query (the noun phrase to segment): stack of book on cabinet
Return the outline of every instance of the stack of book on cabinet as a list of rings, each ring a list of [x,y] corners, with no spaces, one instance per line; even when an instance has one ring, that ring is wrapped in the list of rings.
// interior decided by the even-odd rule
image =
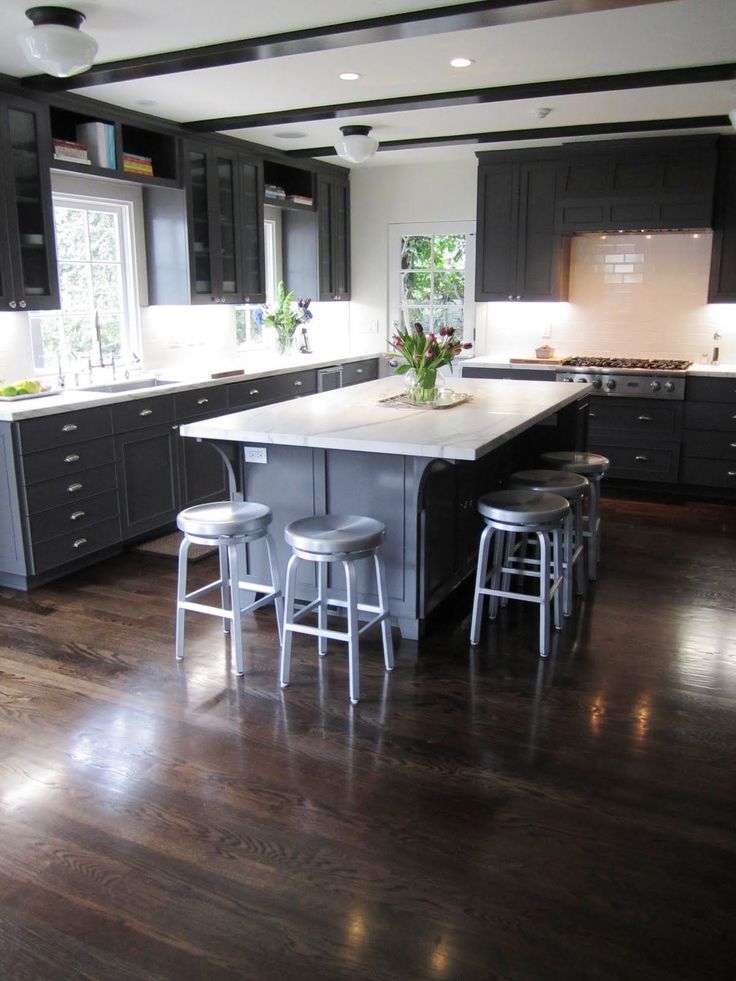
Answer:
[[[123,152],[123,168],[124,172],[148,176],[153,176],[152,159],[147,156]]]
[[[53,141],[53,151],[54,159],[84,165],[90,165],[86,144],[79,142],[54,138]]]
[[[313,199],[311,196],[298,194],[291,194],[287,196],[287,200],[291,203],[311,207],[313,204]]]
[[[283,187],[272,184],[265,184],[264,189],[264,195],[266,199],[275,200],[280,200],[282,201],[286,199],[286,193]]]
[[[86,145],[90,163],[102,168],[115,169],[116,165],[115,138],[115,129],[113,125],[101,122],[90,122],[77,125],[76,130],[77,140]]]

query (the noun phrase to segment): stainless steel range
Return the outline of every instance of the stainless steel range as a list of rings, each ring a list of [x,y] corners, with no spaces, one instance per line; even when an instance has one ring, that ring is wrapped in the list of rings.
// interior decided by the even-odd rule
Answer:
[[[556,374],[556,380],[569,383],[589,383],[593,385],[596,394],[620,397],[653,398],[683,401],[685,392],[685,371],[693,363],[685,360],[657,359],[617,358],[575,356],[565,359]]]

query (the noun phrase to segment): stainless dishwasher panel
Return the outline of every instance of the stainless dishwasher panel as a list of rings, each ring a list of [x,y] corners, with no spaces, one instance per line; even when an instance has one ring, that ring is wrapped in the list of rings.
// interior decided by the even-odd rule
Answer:
[[[342,370],[341,366],[331,366],[317,371],[317,388],[318,392],[331,391],[342,387]]]

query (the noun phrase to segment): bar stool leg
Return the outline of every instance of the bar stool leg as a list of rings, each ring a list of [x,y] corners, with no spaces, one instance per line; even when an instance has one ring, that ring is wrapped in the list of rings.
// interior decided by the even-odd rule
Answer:
[[[270,532],[266,532],[265,539],[272,586],[277,595],[274,596],[274,605],[279,642],[281,644],[283,637],[284,604],[278,564],[278,559],[274,539]]]
[[[552,543],[552,570],[554,582],[557,582],[564,574],[562,554],[563,549],[562,542],[562,531],[560,527],[556,527],[551,533]],[[554,613],[554,624],[556,630],[562,630],[562,600],[561,593],[564,589],[564,578],[556,591],[553,599]]]
[[[494,545],[493,563],[490,583],[490,587],[497,590],[501,588],[503,560],[505,553],[505,545],[507,538],[507,533],[497,529]],[[489,608],[488,617],[491,621],[497,617],[499,608],[500,597],[491,595],[489,598]]]
[[[359,651],[358,647],[359,641],[357,607],[357,590],[355,566],[353,562],[343,561],[342,564],[345,569],[348,631],[349,682],[350,701],[354,705],[358,703],[360,696],[359,661]]]
[[[280,684],[283,689],[289,685],[291,653],[292,633],[290,626],[293,622],[295,607],[295,584],[298,559],[298,555],[292,554],[287,565],[283,633],[281,648]]]
[[[574,553],[573,530],[573,515],[570,511],[564,519],[563,532],[564,551],[563,568],[563,584],[564,598],[563,611],[565,616],[571,616],[573,609],[573,557]]]
[[[504,532],[505,544],[503,555],[502,565],[509,568],[516,549],[516,533],[512,532]],[[500,588],[504,591],[509,591],[511,584],[511,573],[503,573],[501,579]],[[508,597],[499,598],[501,608],[506,608],[509,602]]]
[[[583,595],[585,587],[585,553],[583,531],[583,499],[582,494],[577,500],[575,504],[574,517],[574,551],[581,547],[581,551],[578,557],[576,572],[577,580],[577,595]]]
[[[233,618],[231,636],[235,656],[236,674],[240,676],[244,675],[243,650],[241,620],[241,600],[239,583],[241,576],[239,549],[236,544],[227,545],[231,607]]]
[[[230,609],[229,603],[230,593],[228,579],[227,545],[221,544],[218,549],[219,553],[219,559],[221,602],[222,610],[226,611]],[[223,632],[226,634],[230,633],[231,627],[231,621],[228,617],[223,617]]]
[[[590,479],[590,500],[588,520],[588,571],[589,579],[593,580],[597,579],[597,565],[599,558],[599,515],[600,509],[598,480]]]
[[[483,603],[485,596],[480,590],[486,586],[489,554],[491,541],[494,534],[494,528],[487,524],[481,535],[479,549],[471,627],[470,643],[474,646],[479,643]]]
[[[327,607],[328,603],[327,590],[328,562],[318,562],[318,629],[322,631],[326,630],[328,625],[327,614]],[[318,638],[318,652],[321,657],[327,654],[327,638],[321,635]]]
[[[540,611],[539,634],[539,646],[540,656],[545,657],[549,655],[550,645],[550,574],[551,569],[550,554],[550,540],[547,532],[540,531],[536,533],[539,541],[540,561],[540,584],[539,595]]]
[[[374,559],[377,585],[378,603],[381,613],[385,615],[381,623],[382,637],[385,667],[387,671],[392,671],[394,667],[394,660],[390,618],[388,614],[388,594],[384,563],[376,552]]]
[[[184,642],[185,610],[181,604],[186,600],[187,567],[189,543],[188,539],[184,536],[179,548],[177,592],[175,655],[177,662],[184,659]]]

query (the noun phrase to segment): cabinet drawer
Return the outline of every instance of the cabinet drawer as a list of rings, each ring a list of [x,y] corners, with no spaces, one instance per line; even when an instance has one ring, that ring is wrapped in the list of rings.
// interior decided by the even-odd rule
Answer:
[[[305,371],[297,372],[276,376],[277,388],[277,400],[283,400],[315,393],[317,390],[317,377],[316,370],[309,370]]]
[[[112,406],[113,427],[115,433],[126,432],[146,427],[174,421],[175,417],[174,394],[169,394],[134,400],[116,404]]]
[[[121,541],[119,518],[113,517],[80,531],[76,530],[32,547],[34,573],[39,573],[74,560]]]
[[[462,378],[522,380],[555,381],[555,372],[544,368],[536,369],[496,368],[467,366],[462,368]]]
[[[175,394],[175,411],[177,420],[182,420],[226,410],[228,406],[227,386],[217,386],[204,388]]]
[[[679,449],[678,445],[654,447],[637,447],[598,442],[591,439],[591,451],[605,455],[612,462],[608,474],[611,478],[636,479],[654,481],[673,482],[677,480],[679,456]]]
[[[689,457],[683,460],[680,473],[680,481],[685,484],[736,489],[736,463],[718,460],[706,459],[700,459]]]
[[[592,398],[589,417],[591,432],[607,430],[625,431],[629,433],[646,435],[653,434],[660,436],[671,437],[677,435],[682,415],[681,404],[657,404],[650,400]]]
[[[116,486],[116,469],[114,464],[108,464],[79,474],[58,477],[31,485],[26,488],[26,501],[27,513],[32,515],[46,509],[58,507],[73,501],[82,500],[105,491],[114,490]]]
[[[729,461],[736,460],[736,433],[719,432],[686,432],[683,441],[683,452],[685,456],[692,458],[708,458]]]
[[[24,454],[39,450],[68,445],[82,441],[112,434],[112,426],[110,406],[101,406],[66,413],[25,420],[18,423],[21,450]]]
[[[78,502],[70,502],[58,507],[41,512],[28,518],[33,543],[39,543],[73,531],[79,531],[107,519],[118,517],[118,500],[116,491],[109,491]]]
[[[736,403],[736,378],[714,378],[692,377],[687,379],[686,386],[686,397],[688,401]]]
[[[720,430],[730,432],[736,432],[736,405],[727,403],[705,402],[685,403],[685,428],[692,430]]]
[[[342,383],[343,387],[348,386],[362,382],[377,379],[378,375],[378,364],[377,360],[366,360],[368,361],[353,362],[342,365]]]
[[[262,377],[243,382],[234,383],[229,385],[227,395],[229,407],[235,409],[252,407],[262,405],[279,399],[278,392],[277,377]]]
[[[61,446],[24,456],[22,462],[25,484],[35,483],[55,476],[78,473],[105,464],[114,462],[114,444],[111,436],[68,446]]]

